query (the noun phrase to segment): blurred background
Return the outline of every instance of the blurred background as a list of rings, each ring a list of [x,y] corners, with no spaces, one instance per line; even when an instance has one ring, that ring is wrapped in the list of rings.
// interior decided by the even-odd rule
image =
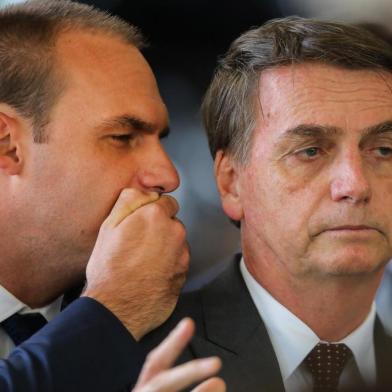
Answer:
[[[218,58],[225,53],[231,41],[252,26],[258,26],[268,19],[292,14],[361,22],[380,23],[389,28],[392,24],[392,0],[243,0],[239,1],[219,0],[79,0],[118,15],[139,27],[147,38],[150,45],[144,52],[157,77],[162,96],[168,107],[171,117],[171,134],[164,143],[181,176],[182,184],[176,194],[181,206],[180,217],[187,227],[192,256],[189,286],[196,285],[213,270],[218,271],[234,253],[240,249],[238,229],[231,224],[222,212],[213,177],[212,161],[200,120],[199,109],[201,100],[210,80]],[[0,6],[21,1],[0,0]]]

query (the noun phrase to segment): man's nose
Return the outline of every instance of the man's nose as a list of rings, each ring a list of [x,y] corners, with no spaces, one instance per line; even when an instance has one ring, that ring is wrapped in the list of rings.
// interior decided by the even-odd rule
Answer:
[[[141,168],[140,181],[143,188],[149,191],[155,191],[161,193],[165,193],[174,191],[178,187],[180,182],[178,172],[161,144],[160,143],[151,149],[149,156],[145,158],[143,167]]]
[[[345,201],[353,204],[357,204],[363,202],[369,202],[371,195],[371,189],[366,170],[360,151],[350,152],[337,159],[337,161],[331,168],[331,175],[332,179],[331,184],[331,197],[333,201]]]

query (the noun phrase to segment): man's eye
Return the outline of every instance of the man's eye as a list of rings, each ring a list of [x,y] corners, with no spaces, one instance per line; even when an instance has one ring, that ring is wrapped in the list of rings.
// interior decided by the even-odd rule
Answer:
[[[304,149],[303,149],[296,152],[296,154],[299,158],[308,160],[317,157],[319,154],[320,156],[320,148],[316,147],[309,147]]]
[[[128,144],[134,139],[134,135],[130,134],[119,134],[117,135],[111,135],[110,138],[115,142],[119,144]]]
[[[379,147],[375,149],[375,150],[378,156],[383,157],[392,157],[392,148],[390,147]]]

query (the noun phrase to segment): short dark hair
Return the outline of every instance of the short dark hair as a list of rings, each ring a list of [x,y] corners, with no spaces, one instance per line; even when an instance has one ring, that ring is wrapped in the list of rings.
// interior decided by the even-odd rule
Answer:
[[[351,70],[368,69],[392,71],[392,48],[390,44],[361,27],[342,23],[330,22],[292,16],[285,18],[272,20],[260,27],[249,30],[233,42],[225,56],[221,59],[202,104],[202,112],[204,125],[207,132],[211,152],[214,158],[218,150],[228,151],[238,163],[246,164],[249,153],[253,130],[255,125],[258,82],[260,75],[264,70],[279,66],[309,62],[322,63]]]
[[[143,37],[137,29],[119,18],[108,14],[91,6],[67,0],[32,0],[24,3],[10,6],[0,9],[0,102],[8,104],[17,110],[19,114],[30,120],[32,124],[34,141],[43,142],[47,140],[48,136],[45,131],[45,127],[49,121],[51,110],[63,90],[63,84],[56,63],[54,49],[58,35],[62,32],[73,30],[79,30],[99,32],[118,38],[140,49],[144,44]]]

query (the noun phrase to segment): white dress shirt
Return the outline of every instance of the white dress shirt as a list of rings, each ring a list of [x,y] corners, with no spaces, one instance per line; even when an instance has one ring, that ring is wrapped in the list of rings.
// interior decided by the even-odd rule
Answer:
[[[279,364],[282,377],[286,392],[311,392],[313,386],[312,375],[303,363],[304,359],[317,343],[321,341],[317,336],[308,326],[270,295],[253,277],[247,269],[242,258],[240,265],[240,269],[252,299],[266,327]],[[332,343],[345,343],[351,350],[354,356],[347,364],[342,373],[339,386],[347,386],[368,387],[374,385],[376,381],[376,368],[373,331],[376,312],[374,302],[370,311],[364,322],[354,331],[341,341]]]
[[[12,315],[16,313],[24,314],[29,313],[40,313],[47,321],[51,321],[61,310],[62,296],[50,304],[42,308],[32,309],[19,300],[3,287],[0,284],[0,323]],[[4,329],[0,327],[0,358],[6,358],[13,349],[15,347],[11,339],[4,330]]]

